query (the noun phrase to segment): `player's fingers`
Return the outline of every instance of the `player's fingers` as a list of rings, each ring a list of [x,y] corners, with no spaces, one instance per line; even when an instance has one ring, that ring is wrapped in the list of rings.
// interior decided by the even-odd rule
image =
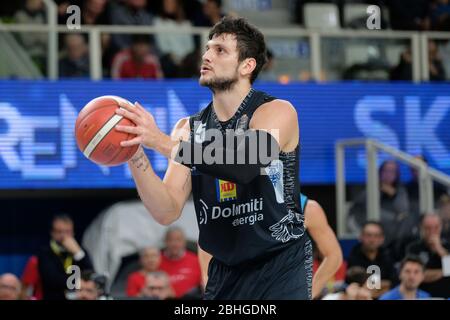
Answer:
[[[115,113],[124,117],[132,121],[136,124],[141,124],[141,118],[138,114],[122,108],[119,108],[115,110]]]
[[[137,135],[141,134],[140,128],[134,126],[116,125],[115,128],[118,132],[119,131],[123,132]]]
[[[136,101],[134,104],[137,109],[142,112],[148,112],[140,103]]]
[[[123,109],[124,109],[132,113],[135,113],[139,115],[142,115],[142,110],[141,110],[131,103],[132,102],[126,101],[118,101],[118,103],[122,110]]]
[[[136,137],[132,139],[123,141],[119,144],[123,147],[128,147],[141,144],[142,140],[140,136]]]

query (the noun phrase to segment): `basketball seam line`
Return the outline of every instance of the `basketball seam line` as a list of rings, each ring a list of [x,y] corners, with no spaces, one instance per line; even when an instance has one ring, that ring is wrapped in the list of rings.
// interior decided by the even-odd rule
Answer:
[[[108,165],[114,161],[125,149],[122,149],[113,156],[112,159],[105,163],[104,165]],[[124,140],[129,140],[129,137],[133,135],[129,133],[128,132],[127,138]]]
[[[123,119],[123,116],[115,114],[103,125],[103,126],[94,136],[89,142],[86,147],[83,153],[88,159],[95,150],[96,148],[104,138],[115,126],[119,122]]]

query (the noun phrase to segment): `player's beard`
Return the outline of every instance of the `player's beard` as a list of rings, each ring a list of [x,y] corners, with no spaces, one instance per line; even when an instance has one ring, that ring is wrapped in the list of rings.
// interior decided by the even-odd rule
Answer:
[[[201,85],[207,87],[212,91],[215,93],[226,91],[228,91],[233,88],[233,87],[238,81],[238,75],[236,71],[233,77],[217,77],[209,79],[202,80],[201,78],[199,82],[200,84]]]

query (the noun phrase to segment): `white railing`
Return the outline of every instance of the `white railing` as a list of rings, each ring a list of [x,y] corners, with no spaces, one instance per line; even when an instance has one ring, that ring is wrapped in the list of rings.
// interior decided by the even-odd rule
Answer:
[[[428,50],[428,39],[450,39],[450,32],[415,32],[384,30],[348,30],[342,29],[334,31],[324,30],[312,30],[300,28],[293,28],[261,29],[266,36],[289,38],[308,38],[311,52],[310,59],[310,69],[315,80],[320,82],[322,69],[321,52],[321,45],[324,38],[392,39],[409,40],[411,44],[413,82],[429,81]],[[58,46],[57,39],[58,33],[87,33],[89,37],[89,44],[91,64],[90,72],[92,80],[99,80],[102,76],[101,53],[101,33],[116,34],[141,34],[172,33],[176,34],[185,33],[201,36],[202,46],[206,44],[209,28],[193,27],[174,30],[166,30],[151,26],[129,26],[107,25],[83,26],[79,29],[72,30],[63,25],[56,25],[56,19],[49,19],[48,25],[6,24],[0,24],[0,31],[13,32],[47,32],[49,36],[48,53],[48,74],[51,79],[56,79],[58,72]],[[44,0],[48,5],[49,17],[53,17],[56,7],[50,5],[51,0]]]
[[[367,220],[380,221],[380,194],[377,159],[379,151],[385,152],[394,158],[418,170],[419,174],[419,205],[421,213],[428,213],[434,211],[433,181],[436,181],[450,188],[450,176],[443,173],[430,167],[424,162],[404,152],[372,139],[359,138],[355,139],[338,140],[335,145],[336,186],[337,230],[339,239],[358,236],[348,232],[347,229],[348,212],[346,204],[345,153],[345,148],[365,146],[367,163],[366,170],[366,191],[367,196],[366,209],[366,216]]]

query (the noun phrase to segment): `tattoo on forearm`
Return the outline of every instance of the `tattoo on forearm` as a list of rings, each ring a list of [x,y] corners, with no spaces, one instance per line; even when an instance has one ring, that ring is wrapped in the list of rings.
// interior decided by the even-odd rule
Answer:
[[[148,159],[145,154],[143,150],[140,150],[131,160],[131,162],[134,167],[138,169],[140,169],[145,172],[150,166],[149,160]]]

